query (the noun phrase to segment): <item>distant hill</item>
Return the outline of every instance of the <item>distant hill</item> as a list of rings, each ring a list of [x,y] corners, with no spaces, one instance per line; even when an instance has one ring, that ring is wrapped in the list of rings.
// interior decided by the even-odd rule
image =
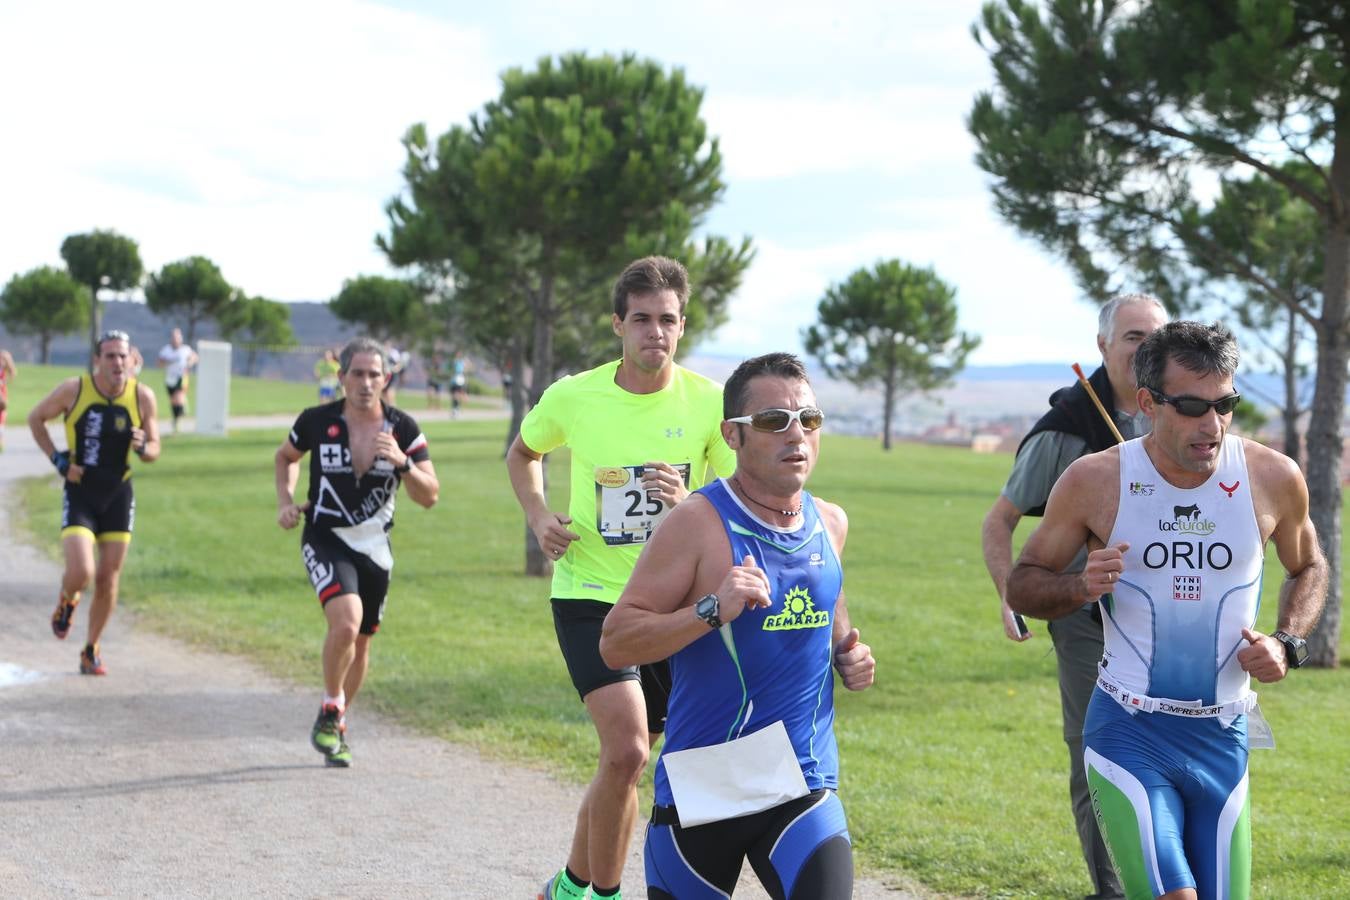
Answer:
[[[332,314],[327,303],[302,302],[289,304],[292,326],[301,347],[284,353],[260,352],[256,354],[254,373],[262,377],[296,380],[313,379],[313,363],[326,347],[339,347],[359,332]],[[153,366],[159,349],[166,343],[173,327],[186,327],[179,317],[157,316],[143,303],[127,301],[103,302],[103,326],[105,330],[117,329],[126,331],[145,357],[147,365]],[[87,332],[55,338],[52,343],[51,360],[52,364],[81,365],[87,361],[89,353]],[[11,336],[0,325],[0,344],[11,351],[19,362],[38,362],[40,348],[36,338]],[[208,321],[199,325],[195,339],[219,340],[219,331],[214,322]],[[241,348],[236,348],[232,361],[235,373],[243,374],[248,358]]]
[[[1033,363],[968,367],[958,376],[954,386],[929,396],[909,395],[899,399],[894,433],[901,436],[918,435],[938,425],[959,422],[978,428],[983,423],[1004,423],[1016,431],[1045,411],[1050,392],[1075,380],[1069,363]],[[325,302],[288,303],[300,348],[285,353],[257,352],[253,372],[263,377],[300,381],[313,379],[313,364],[325,347],[339,347],[359,332],[335,317]],[[808,358],[806,362],[821,403],[830,415],[832,430],[869,435],[880,431],[881,399],[877,390],[861,391],[849,383],[827,379]],[[111,301],[103,303],[105,327],[126,330],[151,365],[173,326],[183,324],[174,318],[155,316],[143,302]],[[694,352],[680,359],[687,367],[724,382],[743,357]],[[79,366],[88,359],[87,337],[82,334],[60,337],[53,342],[52,362]],[[1260,396],[1279,397],[1282,391],[1278,378],[1263,373],[1239,374],[1239,388],[1258,404],[1269,406]],[[21,364],[38,360],[38,342],[32,337],[12,337],[0,326],[0,345],[10,350]],[[424,384],[420,360],[415,359],[405,382],[415,388]],[[235,373],[244,374],[249,359],[244,347],[236,347],[233,359]],[[202,324],[196,338],[217,339],[219,334],[213,321]],[[1088,373],[1099,364],[1098,358],[1078,360]],[[495,372],[479,372],[486,381],[494,382]]]

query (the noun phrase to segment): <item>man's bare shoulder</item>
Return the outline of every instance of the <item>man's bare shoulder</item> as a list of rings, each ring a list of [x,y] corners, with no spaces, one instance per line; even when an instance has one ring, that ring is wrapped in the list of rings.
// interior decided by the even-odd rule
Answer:
[[[1292,482],[1303,481],[1303,475],[1296,462],[1284,454],[1249,438],[1239,438],[1242,442],[1249,472],[1269,485],[1286,486]]]
[[[688,547],[696,545],[705,531],[716,526],[720,534],[720,517],[712,503],[702,493],[694,492],[671,509],[653,537],[660,536],[663,543],[678,541],[683,546]]]
[[[844,545],[844,538],[848,537],[848,515],[838,503],[831,503],[814,496],[815,509],[825,524],[825,529],[833,540],[836,551],[840,551]]]
[[[1069,485],[1101,485],[1106,478],[1118,479],[1120,470],[1120,451],[1118,446],[1083,456],[1071,463],[1057,482],[1056,488],[1067,480]]]

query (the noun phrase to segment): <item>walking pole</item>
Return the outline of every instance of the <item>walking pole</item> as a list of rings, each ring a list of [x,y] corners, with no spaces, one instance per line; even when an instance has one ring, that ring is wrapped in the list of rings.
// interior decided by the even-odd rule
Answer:
[[[1111,417],[1083,372],[1079,364],[1073,363],[1072,367],[1080,382],[1087,392],[1118,443],[1124,443],[1124,439],[1118,430]]]

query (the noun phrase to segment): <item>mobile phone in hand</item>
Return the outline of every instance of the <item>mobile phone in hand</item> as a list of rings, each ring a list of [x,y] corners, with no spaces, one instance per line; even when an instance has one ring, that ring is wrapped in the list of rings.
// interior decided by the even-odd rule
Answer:
[[[1029,629],[1023,616],[1019,613],[1013,613],[1013,621],[1019,637],[1026,637],[1029,633]]]

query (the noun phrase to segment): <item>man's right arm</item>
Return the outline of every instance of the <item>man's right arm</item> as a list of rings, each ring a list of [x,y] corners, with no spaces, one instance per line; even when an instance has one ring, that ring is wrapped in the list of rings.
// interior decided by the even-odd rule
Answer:
[[[1007,581],[1012,568],[1012,540],[1015,529],[1022,516],[1021,511],[1001,493],[984,519],[981,535],[984,560],[1001,602],[1002,616],[1005,633],[1009,639],[1020,642],[1031,638],[1031,632],[1020,629],[1014,618],[1015,614],[1006,601],[1006,591]]]
[[[696,597],[711,593],[718,597],[718,616],[724,625],[733,621],[746,609],[771,606],[767,576],[748,556],[735,566],[727,565],[727,542],[716,510],[702,495],[697,495],[675,507],[644,548],[618,602],[605,617],[599,649],[607,665],[617,668],[663,660],[711,631],[708,623],[696,615],[693,607]]]
[[[542,549],[555,558],[563,554],[550,552],[562,547],[563,553],[571,541],[578,540],[580,535],[566,527],[573,520],[568,516],[554,513],[550,509],[544,492],[542,456],[529,448],[518,434],[507,453],[507,467],[511,485],[530,527]]]
[[[1118,478],[1118,455],[1109,451],[1082,458],[1069,467],[1051,492],[1042,523],[1029,537],[1007,580],[1005,601],[1013,611],[1050,621],[1067,615],[1089,601],[1111,591],[1123,568],[1123,553],[1129,545],[1103,546],[1101,520],[1114,520],[1114,507],[1106,517],[1101,508],[1101,484],[1113,484]],[[1088,553],[1086,567],[1080,572],[1065,572],[1081,548],[1095,538],[1098,548]]]
[[[1084,450],[1085,442],[1076,436],[1056,431],[1042,431],[1028,437],[1017,454],[1006,485],[985,519],[982,528],[982,547],[985,563],[1000,599],[1001,619],[1006,637],[1017,642],[1028,640],[1032,634],[1019,628],[1013,611],[1006,602],[1006,583],[1012,568],[1012,541],[1016,526],[1026,511],[1044,507],[1056,481],[1063,472]]]
[[[292,529],[299,523],[309,503],[296,504],[294,500],[294,492],[298,477],[299,462],[303,457],[303,452],[296,448],[288,436],[282,443],[275,454],[275,484],[278,507],[277,523],[284,529]]]
[[[35,442],[44,455],[50,458],[56,451],[56,447],[47,430],[47,423],[66,413],[73,407],[78,392],[79,378],[64,380],[31,410],[26,419]]]

